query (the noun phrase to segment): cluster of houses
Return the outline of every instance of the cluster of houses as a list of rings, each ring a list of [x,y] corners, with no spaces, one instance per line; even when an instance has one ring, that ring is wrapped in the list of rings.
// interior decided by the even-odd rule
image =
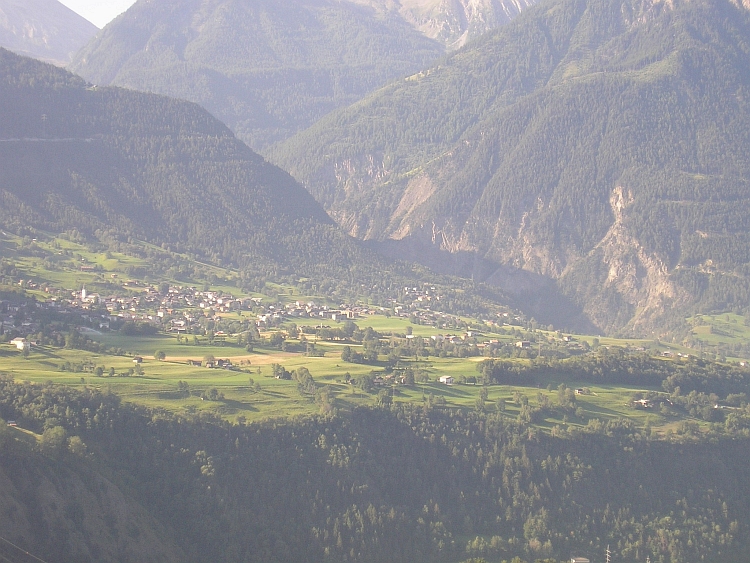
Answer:
[[[21,332],[23,334],[29,334],[38,332],[40,328],[39,324],[33,317],[28,315],[29,310],[35,310],[40,304],[30,300],[24,303],[0,300],[0,335],[13,331]]]
[[[235,370],[236,368],[230,359],[211,359],[203,362],[199,360],[187,360],[187,364],[191,366],[200,367],[204,367],[212,369],[220,369]]]

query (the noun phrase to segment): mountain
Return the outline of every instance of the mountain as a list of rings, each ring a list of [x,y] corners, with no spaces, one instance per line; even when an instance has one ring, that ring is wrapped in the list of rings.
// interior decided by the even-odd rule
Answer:
[[[463,46],[466,42],[508,22],[526,8],[533,4],[535,0],[402,0],[398,1],[388,0],[351,0],[359,4],[371,6],[381,10],[395,11],[409,23],[428,37],[438,40],[450,50]]]
[[[200,258],[260,270],[265,267],[324,268],[331,264],[350,265],[358,260],[355,243],[339,232],[320,205],[285,172],[266,162],[235,137],[228,128],[195,104],[116,88],[94,87],[66,71],[0,49],[0,103],[4,109],[0,119],[0,224],[19,232],[29,227],[55,232],[77,230],[85,236],[115,242],[133,238],[195,254]],[[336,253],[349,253],[349,260]]]
[[[401,257],[419,259],[534,297],[550,281],[575,300],[602,330],[623,330],[644,335],[680,327],[689,313],[712,310],[746,310],[750,292],[750,216],[743,211],[750,202],[750,19],[748,7],[724,0],[658,2],[649,0],[558,0],[535,5],[510,23],[426,70],[385,87],[353,106],[333,113],[273,151],[271,158],[302,182],[348,232]]]
[[[75,53],[83,47],[96,35],[98,28],[56,0],[0,0],[0,46],[18,53],[63,66],[71,62]]]
[[[350,104],[389,81],[417,71],[443,55],[444,47],[415,29],[395,12],[334,0],[253,1],[225,0],[156,0],[149,2],[139,2],[105,28],[75,59],[70,68],[97,85],[117,85],[187,99],[201,104],[228,125],[253,148],[260,149],[307,126],[337,107]]]
[[[151,274],[174,278],[201,268],[201,262],[237,270],[242,288],[262,291],[267,281],[297,283],[301,281],[336,299],[368,297],[382,303],[396,294],[396,288],[423,282],[446,287],[446,293],[454,296],[444,304],[454,312],[483,311],[490,301],[506,300],[496,291],[484,292],[482,297],[459,279],[442,279],[419,267],[380,256],[340,230],[313,197],[287,173],[263,159],[235,137],[228,128],[196,104],[115,87],[96,87],[64,70],[0,49],[0,103],[4,110],[0,115],[0,227],[28,237],[52,233],[87,242],[104,250],[123,252],[151,261]]]
[[[75,458],[51,459],[9,441],[12,435],[3,428],[0,434],[0,505],[9,517],[3,518],[0,527],[0,536],[11,539],[16,548],[3,541],[0,546],[0,560],[15,562],[38,560],[28,556],[26,550],[48,561],[111,561],[160,563],[185,561],[185,556],[174,538],[174,533],[144,508],[127,488],[118,487],[89,464]]]

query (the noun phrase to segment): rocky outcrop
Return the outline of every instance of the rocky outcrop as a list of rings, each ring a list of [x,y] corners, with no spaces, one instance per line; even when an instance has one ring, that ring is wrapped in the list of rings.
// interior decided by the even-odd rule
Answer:
[[[535,3],[535,0],[352,0],[386,11],[396,11],[408,22],[427,36],[441,42],[450,50],[460,48],[469,40],[508,22],[526,8]]]

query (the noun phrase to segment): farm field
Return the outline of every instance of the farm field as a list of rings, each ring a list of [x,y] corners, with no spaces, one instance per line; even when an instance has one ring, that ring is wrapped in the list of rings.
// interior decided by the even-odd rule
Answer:
[[[299,392],[297,381],[274,379],[272,365],[279,364],[289,371],[303,367],[308,369],[319,388],[327,390],[332,406],[343,413],[358,405],[373,405],[384,395],[396,402],[465,409],[477,409],[484,387],[473,384],[444,385],[437,380],[442,376],[449,375],[455,378],[477,376],[476,366],[484,358],[421,358],[417,360],[402,360],[398,365],[427,373],[429,381],[412,385],[388,385],[366,392],[354,385],[346,383],[347,375],[354,379],[372,372],[384,374],[382,367],[341,361],[342,344],[318,342],[317,347],[325,351],[325,357],[308,357],[302,354],[263,349],[248,353],[244,348],[227,344],[211,346],[178,344],[172,336],[129,337],[111,333],[94,336],[112,346],[117,346],[129,351],[129,355],[116,356],[47,347],[34,347],[27,359],[9,344],[0,345],[0,371],[19,381],[50,382],[78,387],[91,387],[119,395],[124,401],[185,414],[205,412],[233,421],[244,420],[248,421],[320,413],[320,408],[313,397]],[[555,425],[583,426],[593,419],[627,418],[642,427],[647,421],[658,431],[666,429],[675,422],[653,412],[633,409],[629,403],[633,394],[643,388],[585,384],[572,380],[550,379],[522,385],[492,385],[485,388],[481,407],[491,411],[502,410],[506,416],[515,418],[520,412],[519,396],[534,407],[545,396],[552,405],[558,401],[558,385],[563,384],[570,388],[586,387],[590,394],[577,398],[578,415],[563,419],[548,418],[537,424],[550,432]],[[202,361],[205,356],[231,360],[234,370],[188,365],[188,360]],[[398,329],[404,321],[390,318],[380,329]],[[134,354],[141,354],[142,360],[137,369],[143,374],[132,373]],[[163,362],[154,358],[154,350],[162,350],[167,356]],[[97,366],[102,368],[102,376],[97,376],[93,371]]]

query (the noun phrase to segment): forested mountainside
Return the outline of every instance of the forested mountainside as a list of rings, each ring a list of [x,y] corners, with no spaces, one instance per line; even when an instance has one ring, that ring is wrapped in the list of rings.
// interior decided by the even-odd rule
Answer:
[[[340,233],[314,199],[286,173],[271,165],[234,137],[228,129],[196,104],[115,88],[92,87],[64,70],[0,50],[0,199],[0,224],[16,232],[31,227],[57,233],[73,230],[108,244],[135,238],[175,251],[195,254],[196,258],[261,272],[269,268],[342,272],[366,260],[352,239]]]
[[[254,0],[250,2],[234,0],[156,0],[149,2],[139,2],[105,28],[76,58],[70,68],[91,82],[101,85],[116,85],[183,98],[201,104],[231,128],[254,149],[259,150],[308,126],[335,108],[350,104],[389,81],[420,70],[444,54],[443,45],[423,35],[396,12],[334,0]]]
[[[14,481],[19,490],[5,489],[11,512],[25,515],[36,496],[22,493],[53,481],[55,491],[75,482],[83,494],[65,496],[54,509],[47,495],[37,508],[38,528],[33,528],[32,519],[1,518],[0,534],[25,549],[32,549],[50,563],[69,561],[103,561],[124,540],[121,561],[145,561],[132,553],[163,533],[165,561],[179,554],[169,539],[175,538],[186,562],[389,562],[434,563],[484,557],[492,561],[520,557],[525,561],[552,558],[557,562],[581,554],[600,561],[608,545],[616,560],[665,562],[701,561],[726,563],[747,561],[750,469],[747,463],[747,413],[732,415],[735,436],[711,440],[655,441],[625,421],[591,424],[582,430],[547,435],[525,422],[493,414],[400,405],[389,408],[355,410],[352,415],[233,425],[202,415],[186,419],[121,403],[114,395],[0,379],[0,416],[42,436],[39,446],[45,458],[23,452],[11,429],[0,428],[0,478]],[[102,511],[107,528],[97,540],[101,553],[85,552],[76,539]],[[113,509],[115,490],[130,491],[124,506],[143,506],[158,525],[146,518],[134,522]],[[54,522],[44,519],[52,510],[67,515]],[[33,477],[25,483],[17,479],[20,472]],[[127,539],[117,535],[125,521]]]
[[[360,238],[381,241],[395,254],[419,259],[435,251],[472,258],[457,262],[475,276],[520,291],[550,278],[574,298],[601,329],[649,333],[675,324],[691,310],[746,308],[750,294],[750,217],[746,212],[750,163],[750,11],[729,0],[659,2],[622,0],[557,0],[535,5],[510,23],[431,68],[383,88],[358,104],[334,113],[273,151],[272,159],[302,181],[341,226]]]
[[[97,27],[56,0],[0,0],[0,46],[21,54],[30,56],[62,66],[69,64],[76,52],[86,45],[97,34]]]
[[[38,454],[10,441],[15,431],[6,429],[4,420],[0,433],[0,514],[0,537],[9,539],[19,550],[0,540],[0,560],[18,563],[34,560],[23,552],[28,550],[47,561],[73,561],[80,562],[109,561],[162,563],[183,562],[185,556],[171,532],[135,500],[133,494],[125,487],[125,493],[99,472],[94,464],[70,456],[61,461],[57,444],[46,450],[47,456]]]

